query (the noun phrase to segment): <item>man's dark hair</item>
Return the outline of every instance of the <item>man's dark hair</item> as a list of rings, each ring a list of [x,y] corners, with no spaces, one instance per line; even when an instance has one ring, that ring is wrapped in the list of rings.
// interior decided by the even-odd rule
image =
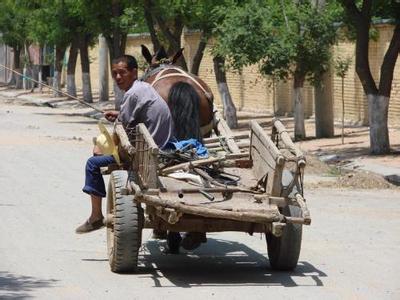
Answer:
[[[136,60],[135,57],[134,57],[130,55],[123,55],[121,56],[116,58],[112,60],[112,64],[117,64],[121,62],[122,62],[126,63],[127,67],[128,70],[131,71],[138,68],[138,65]]]

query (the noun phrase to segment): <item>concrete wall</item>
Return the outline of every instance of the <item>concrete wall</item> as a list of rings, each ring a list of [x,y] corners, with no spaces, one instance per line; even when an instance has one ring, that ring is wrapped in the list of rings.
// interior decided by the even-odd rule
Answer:
[[[12,68],[13,64],[13,52],[12,48],[9,47],[2,43],[0,43],[0,64],[1,64],[9,68]],[[2,67],[0,67],[0,83],[2,84],[6,84],[10,82],[12,76],[12,72]]]

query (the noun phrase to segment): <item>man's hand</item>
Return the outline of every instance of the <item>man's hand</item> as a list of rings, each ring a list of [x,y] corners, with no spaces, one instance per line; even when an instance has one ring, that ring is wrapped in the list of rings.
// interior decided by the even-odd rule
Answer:
[[[105,117],[108,121],[113,122],[116,120],[119,114],[119,111],[111,110],[109,111],[105,111],[104,114]]]

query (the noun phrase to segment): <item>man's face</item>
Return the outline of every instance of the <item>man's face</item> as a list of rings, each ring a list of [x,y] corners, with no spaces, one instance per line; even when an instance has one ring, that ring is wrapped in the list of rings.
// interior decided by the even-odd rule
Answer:
[[[112,65],[112,71],[111,69],[112,76],[119,88],[125,91],[129,90],[133,83],[137,78],[137,69],[129,70],[128,71],[127,64],[124,62],[120,62]]]

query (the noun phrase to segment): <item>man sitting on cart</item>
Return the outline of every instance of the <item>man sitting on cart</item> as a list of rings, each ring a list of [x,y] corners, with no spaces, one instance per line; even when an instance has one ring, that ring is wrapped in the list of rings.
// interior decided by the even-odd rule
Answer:
[[[163,148],[173,135],[173,123],[169,107],[150,84],[138,80],[137,61],[133,56],[128,55],[124,55],[112,61],[112,76],[119,88],[125,92],[120,111],[111,110],[104,113],[106,119],[113,122],[117,119],[122,122],[124,128],[133,128],[140,123],[144,123],[149,131],[158,147]],[[102,212],[102,198],[106,196],[106,191],[104,181],[100,169],[116,162],[114,157],[110,155],[101,155],[95,151],[94,156],[88,159],[85,172],[85,184],[82,190],[90,196],[91,204],[91,213],[88,219],[76,229],[76,233],[81,234],[100,229],[104,226],[104,218]]]

